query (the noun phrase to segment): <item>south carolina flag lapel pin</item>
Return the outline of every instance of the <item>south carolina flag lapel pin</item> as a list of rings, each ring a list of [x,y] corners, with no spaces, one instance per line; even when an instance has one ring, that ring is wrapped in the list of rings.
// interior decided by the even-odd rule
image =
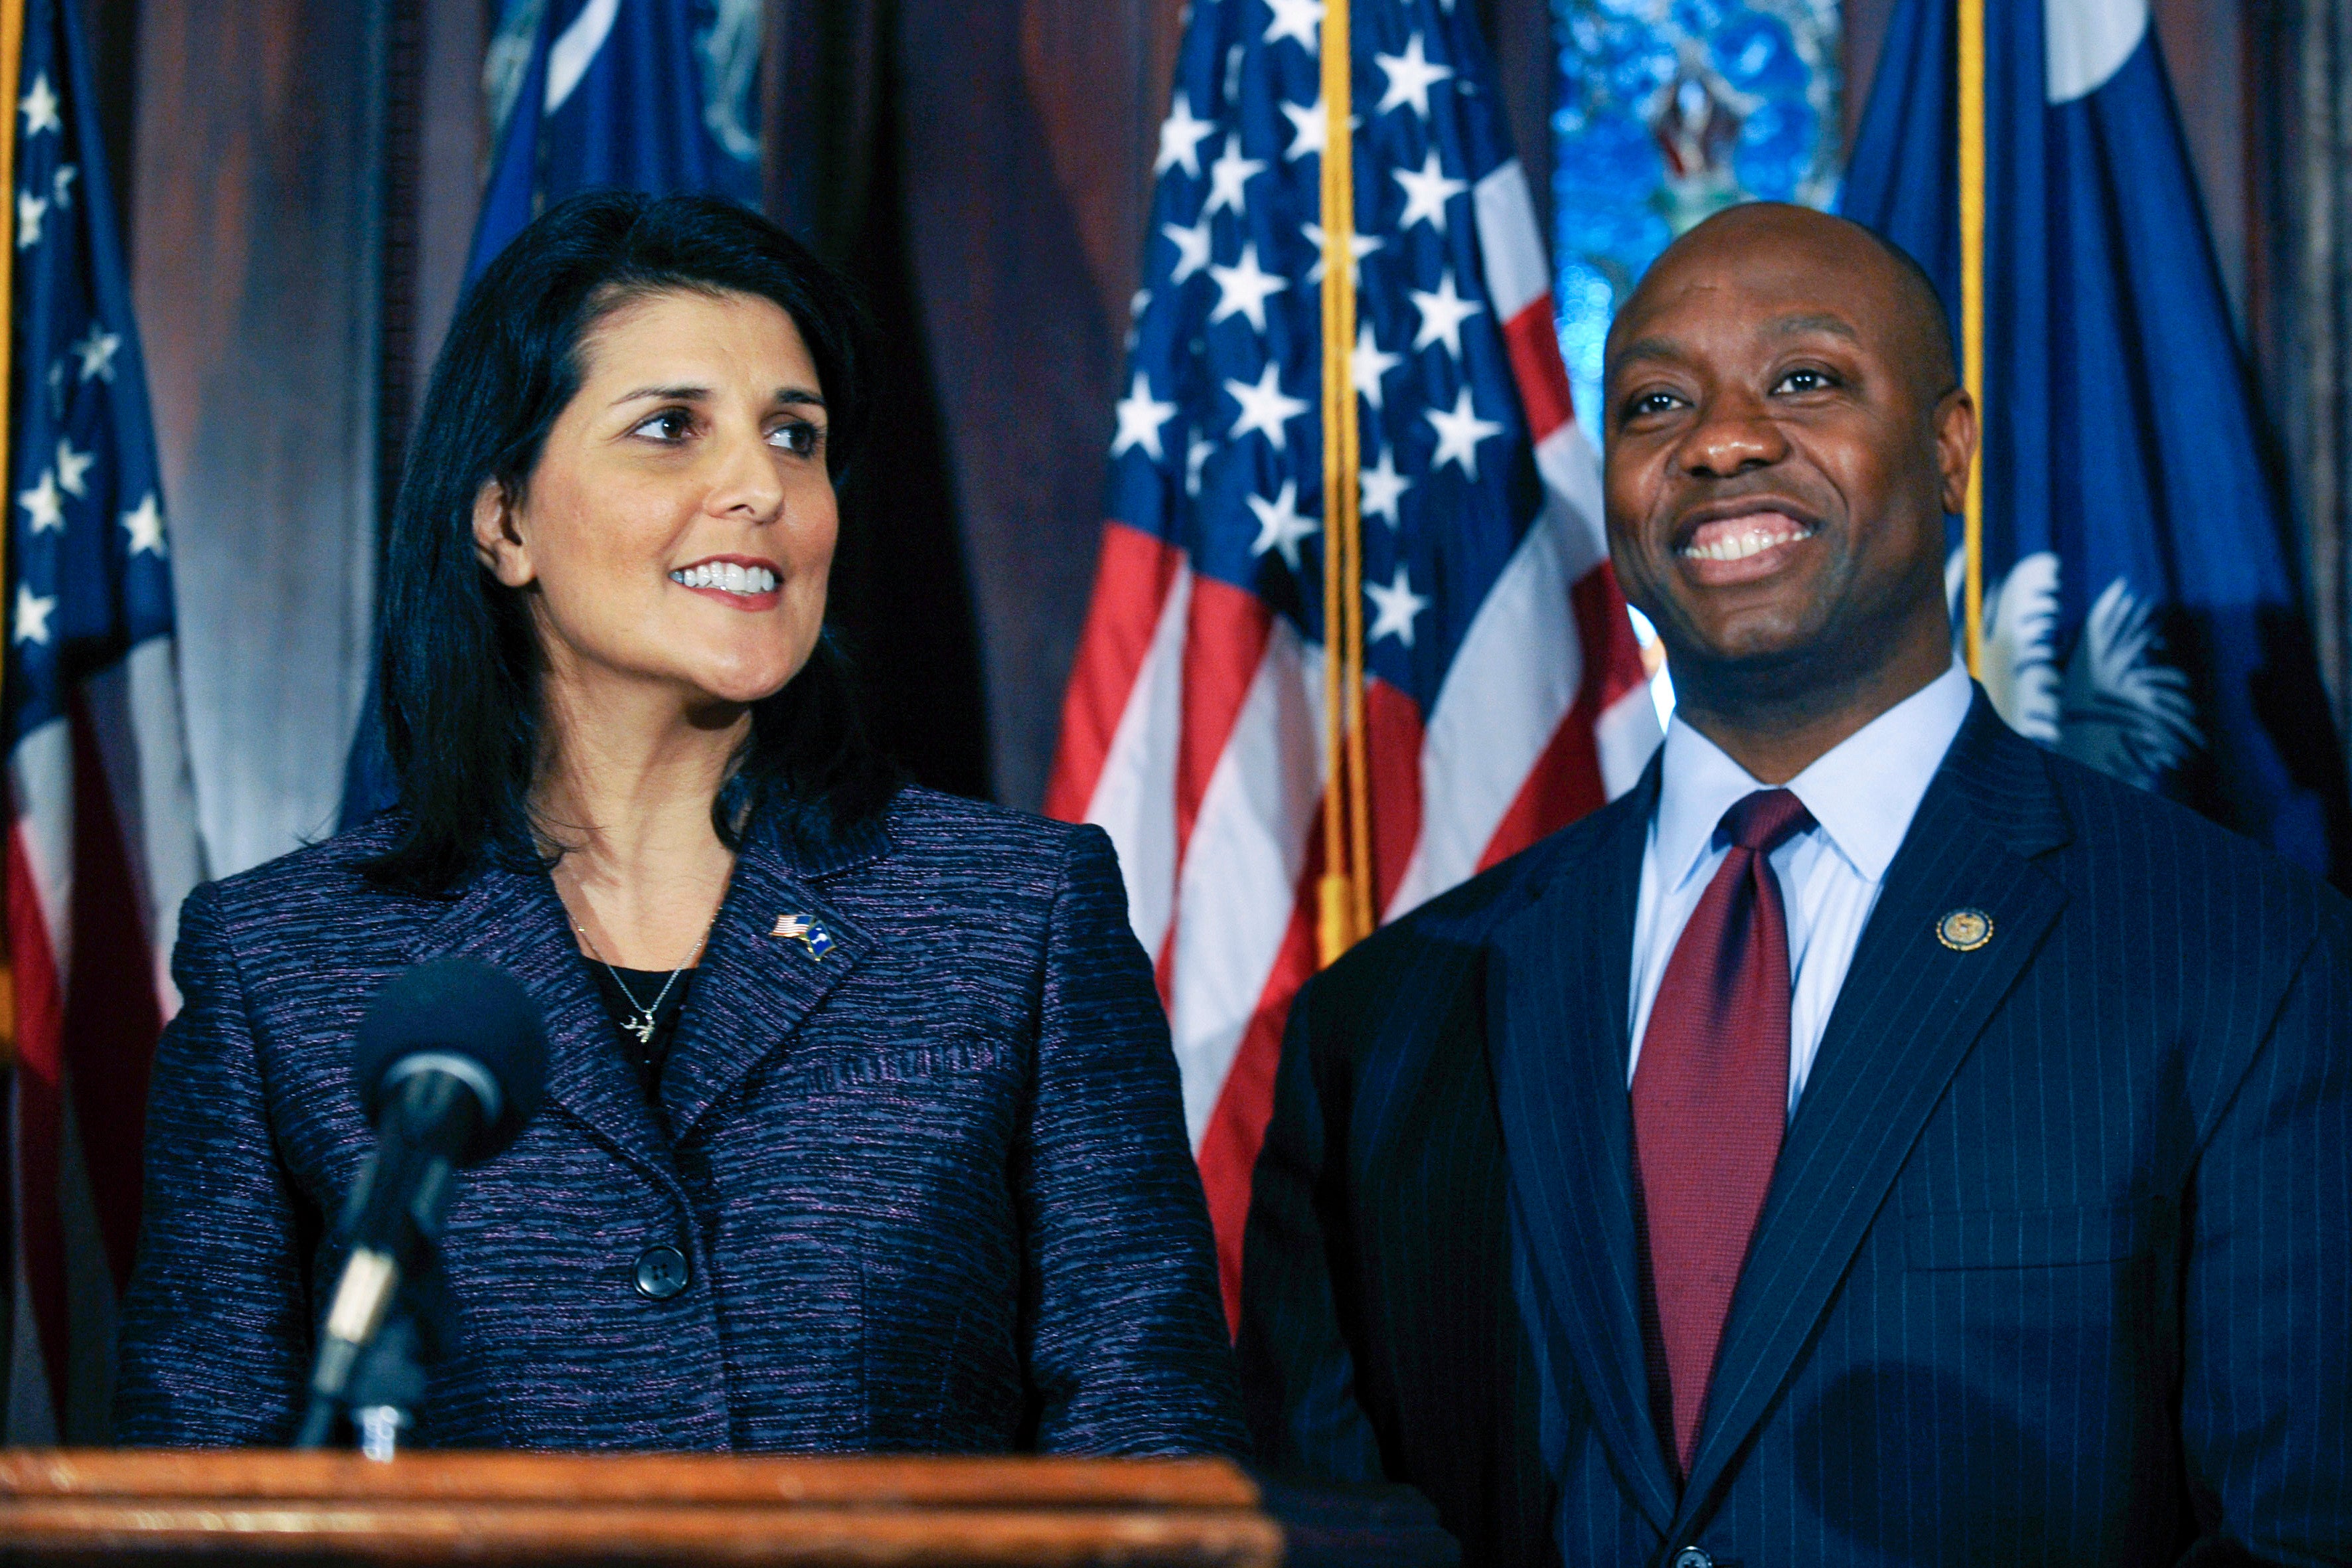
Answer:
[[[834,939],[810,917],[796,912],[778,915],[771,934],[775,938],[800,942],[814,960],[821,962],[835,944]]]

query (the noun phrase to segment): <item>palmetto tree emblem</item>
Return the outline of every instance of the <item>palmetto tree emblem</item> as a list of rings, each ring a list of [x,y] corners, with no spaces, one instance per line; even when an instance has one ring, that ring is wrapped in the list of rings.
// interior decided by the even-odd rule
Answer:
[[[1981,681],[1997,711],[2013,729],[2057,752],[2139,787],[2153,788],[2203,743],[2186,673],[2158,658],[2163,647],[2149,605],[2117,577],[2095,599],[2062,667],[2054,645],[2059,612],[2060,562],[2053,552],[2039,552],[2021,558],[2005,577],[1987,582],[1983,604]],[[1948,562],[1947,584],[1958,637],[1963,557],[1956,551]]]

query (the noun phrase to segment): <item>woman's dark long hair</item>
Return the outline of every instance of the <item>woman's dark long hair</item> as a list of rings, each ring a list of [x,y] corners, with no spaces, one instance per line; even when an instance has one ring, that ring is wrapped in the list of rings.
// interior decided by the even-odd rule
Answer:
[[[862,318],[845,285],[812,254],[759,215],[716,198],[604,191],[575,196],[542,214],[499,256],[467,293],[433,373],[391,525],[377,654],[384,741],[401,788],[402,826],[394,844],[362,868],[378,885],[429,894],[446,892],[482,864],[544,865],[529,799],[543,752],[542,659],[525,591],[503,587],[478,560],[472,521],[477,494],[489,481],[523,495],[551,428],[581,385],[583,340],[618,307],[674,289],[770,299],[793,319],[814,360],[826,401],[828,469],[837,490],[863,429]],[[711,811],[718,834],[732,847],[755,811],[801,846],[819,844],[881,810],[895,788],[895,774],[862,735],[845,668],[829,637],[821,637],[804,668],[778,693],[752,705],[751,734]]]

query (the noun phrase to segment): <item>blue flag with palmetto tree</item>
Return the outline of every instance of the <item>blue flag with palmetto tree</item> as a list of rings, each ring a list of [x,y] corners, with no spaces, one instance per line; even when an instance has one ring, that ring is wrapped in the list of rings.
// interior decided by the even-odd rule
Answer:
[[[2252,385],[2235,339],[2147,0],[1984,0],[1983,353],[1983,603],[1980,679],[2011,725],[2057,751],[2179,798],[2320,874],[2352,877],[2343,759],[2330,724],[2274,479],[2263,462]],[[1891,24],[1840,209],[1897,241],[1934,275],[1962,331],[1958,0],[1905,0]],[[1956,549],[1952,574],[1957,620],[1962,564]]]
[[[547,205],[589,189],[616,187],[650,193],[709,192],[756,205],[761,193],[757,90],[762,0],[507,0],[488,58],[497,145],[465,273],[468,283]],[[384,750],[373,678],[347,763],[339,826],[348,830],[394,801],[397,789]]]

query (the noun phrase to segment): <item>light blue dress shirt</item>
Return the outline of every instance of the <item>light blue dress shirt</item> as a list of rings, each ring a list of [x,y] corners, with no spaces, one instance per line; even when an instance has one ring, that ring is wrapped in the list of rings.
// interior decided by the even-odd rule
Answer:
[[[1941,762],[1968,715],[1973,690],[1964,667],[1956,665],[1817,759],[1787,785],[1813,815],[1814,827],[1791,836],[1769,858],[1783,896],[1791,969],[1790,1110],[1793,1113],[1863,930],[1879,895],[1885,876]],[[1665,734],[1659,802],[1649,824],[1633,928],[1630,1085],[1662,977],[1685,926],[1728,852],[1728,841],[1716,833],[1722,816],[1739,799],[1765,786],[1677,713]]]

